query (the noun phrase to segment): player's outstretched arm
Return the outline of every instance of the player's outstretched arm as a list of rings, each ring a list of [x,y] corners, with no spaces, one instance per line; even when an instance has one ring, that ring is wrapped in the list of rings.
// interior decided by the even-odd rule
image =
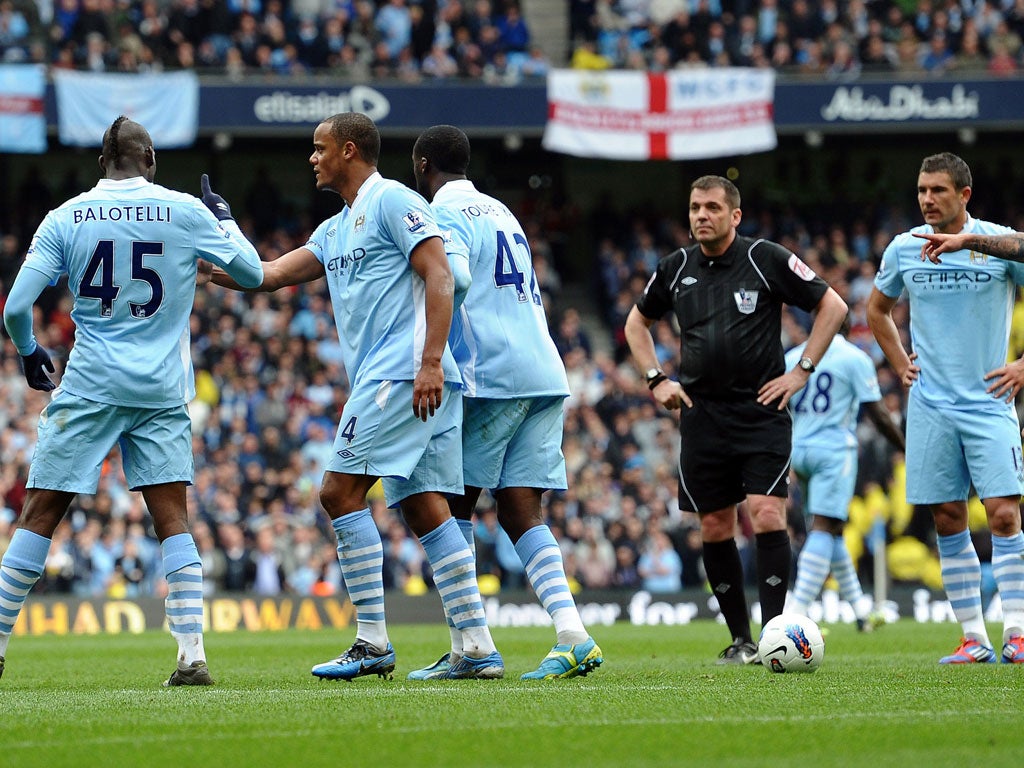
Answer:
[[[914,233],[915,237],[926,241],[922,246],[922,260],[926,258],[934,263],[941,263],[940,254],[966,249],[1017,262],[1024,262],[1024,233],[1016,232],[1003,235],[985,235],[969,233],[944,234],[938,233]]]
[[[325,272],[323,265],[309,249],[300,247],[271,262],[262,262],[264,276],[262,283],[254,287],[242,286],[220,267],[214,267],[209,280],[215,284],[235,290],[250,292],[272,292],[280,288],[309,282],[324,276]]]

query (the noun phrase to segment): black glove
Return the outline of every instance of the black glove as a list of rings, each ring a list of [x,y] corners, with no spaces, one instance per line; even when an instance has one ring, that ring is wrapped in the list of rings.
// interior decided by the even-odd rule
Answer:
[[[210,187],[209,178],[207,174],[202,174],[201,179],[202,201],[218,220],[227,220],[233,218],[228,204],[222,196],[213,192]]]
[[[44,370],[54,374],[55,370],[48,354],[42,346],[37,344],[36,349],[30,354],[21,357],[26,380],[31,388],[42,391],[52,391],[56,386],[46,374]]]

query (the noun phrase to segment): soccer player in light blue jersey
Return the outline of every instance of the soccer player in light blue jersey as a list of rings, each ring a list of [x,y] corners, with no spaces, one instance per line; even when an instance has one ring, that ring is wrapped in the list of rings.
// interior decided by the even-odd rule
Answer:
[[[396,656],[387,634],[384,605],[382,541],[365,499],[370,488],[382,477],[387,504],[400,506],[407,523],[422,543],[447,612],[452,617],[464,648],[463,658],[447,672],[450,678],[501,678],[505,666],[490,637],[476,580],[473,555],[450,512],[445,494],[462,493],[461,378],[447,343],[453,309],[454,282],[442,238],[428,204],[419,194],[377,172],[381,138],[370,117],[349,112],[328,118],[315,128],[311,158],[317,189],[337,192],[347,204],[340,213],[322,223],[304,245],[265,265],[266,278],[258,290],[271,291],[326,276],[347,373],[352,385],[320,492],[320,501],[333,522],[345,585],[357,613],[356,641],[334,660],[314,666],[311,673],[320,678],[349,680],[366,674],[391,678]],[[227,275],[214,270],[214,283],[237,288]]]
[[[478,191],[466,175],[470,159],[470,143],[464,132],[454,126],[437,125],[421,133],[414,146],[412,160],[418,190],[428,199],[451,250],[467,253],[473,282],[453,321],[450,342],[465,383],[463,439],[465,493],[450,503],[468,544],[473,545],[472,515],[483,488],[488,488],[495,496],[499,521],[515,545],[532,587],[552,619],[557,642],[537,669],[523,674],[522,679],[554,679],[585,675],[603,662],[602,652],[584,627],[566,579],[560,548],[542,517],[541,496],[546,490],[567,488],[564,458],[561,451],[564,398],[570,394],[564,367],[549,333],[526,235],[516,218],[502,202]],[[443,679],[464,653],[449,615],[453,649],[430,666],[410,673],[410,679]]]
[[[870,600],[865,596],[843,536],[855,487],[858,466],[857,419],[861,406],[879,431],[900,451],[905,451],[903,435],[881,405],[881,394],[873,361],[867,354],[845,338],[850,326],[848,317],[804,386],[789,402],[793,423],[793,449],[791,466],[804,489],[804,508],[811,518],[810,530],[799,555],[796,583],[790,598],[789,610],[806,615],[810,604],[819,594],[830,571],[838,582],[840,597],[852,606],[860,631],[869,631],[874,627]],[[794,367],[804,355],[805,342],[786,352],[786,368]]]
[[[897,236],[885,250],[868,306],[868,320],[875,337],[904,386],[909,387],[907,423],[907,501],[930,505],[935,521],[943,583],[953,611],[964,631],[961,645],[940,663],[993,663],[997,656],[989,639],[982,609],[980,563],[968,530],[967,498],[972,484],[985,507],[993,543],[992,568],[1001,599],[1004,624],[1001,659],[1008,663],[1024,663],[1024,536],[1021,532],[1020,500],[1024,476],[1019,425],[1012,401],[1024,381],[1024,361],[1006,363],[1010,322],[1016,285],[1024,284],[1024,266],[966,249],[948,252],[938,265],[922,258],[921,240],[914,235],[937,233],[988,236],[1010,233],[1011,229],[975,219],[966,212],[973,182],[968,165],[956,155],[944,153],[924,158],[918,175],[917,194],[925,225]],[[904,348],[891,312],[905,289],[909,297],[912,353]]]
[[[210,191],[207,176],[202,176],[203,200],[153,184],[157,160],[146,128],[121,116],[105,131],[100,165],[105,175],[92,190],[71,199],[48,214],[37,230],[4,309],[4,323],[23,360],[26,378],[33,389],[53,391],[50,357],[33,336],[32,307],[42,290],[66,273],[74,302],[75,341],[63,377],[39,419],[37,446],[30,465],[27,494],[18,527],[0,565],[0,674],[11,633],[29,591],[41,576],[53,533],[77,493],[96,493],[103,460],[117,442],[129,487],[142,492],[161,545],[168,589],[166,609],[169,628],[178,645],[176,669],[164,685],[211,685],[203,641],[202,566],[188,526],[185,489],[193,476],[191,426],[186,404],[195,395],[189,330],[199,259],[221,265],[241,286],[256,287],[264,277],[258,253],[239,231],[223,198]]]

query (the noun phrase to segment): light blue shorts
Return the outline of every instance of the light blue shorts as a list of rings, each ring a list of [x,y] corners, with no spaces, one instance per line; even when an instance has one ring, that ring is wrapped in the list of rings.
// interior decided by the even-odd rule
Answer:
[[[120,447],[122,465],[129,488],[135,490],[147,486],[175,482],[191,483],[194,471],[191,436],[191,422],[185,405],[168,408],[146,409],[105,404],[85,399],[58,389],[40,416],[37,431],[38,437],[26,487],[89,494],[96,492],[104,461],[115,444]]]
[[[354,387],[344,409],[334,445],[334,454],[325,469],[335,472],[384,478],[385,499],[391,507],[410,495],[430,491],[457,495],[462,493],[462,446],[461,441],[462,399],[459,388],[446,382],[440,408],[425,422],[415,416],[412,409],[413,381],[368,381]]]
[[[848,520],[850,503],[854,494],[857,470],[857,448],[853,446],[840,446],[829,448],[819,445],[794,446],[791,466],[806,491],[805,511],[810,514],[844,521]]]
[[[511,487],[558,489],[567,489],[565,461],[561,449],[563,430],[563,396],[546,396],[533,398],[505,399],[464,398],[463,453],[466,458],[464,472],[465,486],[494,490]]]
[[[1021,436],[1016,414],[1011,404],[998,410],[968,411],[951,408],[939,408],[921,402],[912,392],[909,398],[906,435],[907,501],[914,504],[931,504],[968,499],[972,482],[979,499],[1020,496],[1024,484],[1024,463],[1021,456]]]

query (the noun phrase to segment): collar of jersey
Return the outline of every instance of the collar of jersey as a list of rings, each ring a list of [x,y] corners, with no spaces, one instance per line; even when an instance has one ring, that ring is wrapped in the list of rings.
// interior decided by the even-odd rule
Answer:
[[[97,184],[97,188],[106,189],[126,190],[133,189],[137,189],[150,186],[152,183],[147,181],[143,176],[117,180],[105,178],[99,180]]]
[[[458,191],[469,192],[475,192],[476,188],[472,181],[468,179],[457,179],[446,182],[435,194],[434,201],[450,196],[454,196]]]
[[[351,208],[360,207],[363,201],[373,187],[382,182],[383,178],[379,171],[374,171],[364,182],[357,191],[355,203]]]
[[[714,263],[720,264],[724,266],[730,265],[734,261],[737,242],[739,236],[736,237],[724,253],[718,256],[712,257],[707,256],[698,244],[698,253],[699,259],[698,263],[702,266],[708,266]]]

